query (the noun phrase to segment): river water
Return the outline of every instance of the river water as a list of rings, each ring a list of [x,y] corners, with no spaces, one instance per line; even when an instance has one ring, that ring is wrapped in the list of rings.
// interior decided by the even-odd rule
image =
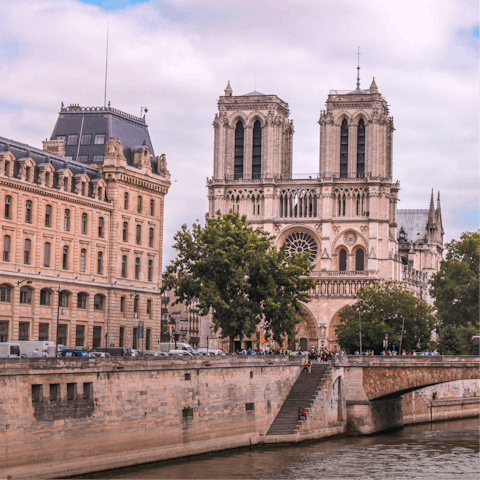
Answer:
[[[479,420],[476,418],[410,426],[394,433],[365,437],[345,437],[292,446],[258,446],[251,450],[245,449],[195,457],[188,459],[150,464],[96,474],[97,478],[126,479],[243,479],[253,478],[272,479],[303,478],[307,479],[318,478],[323,480],[334,479],[420,479],[449,480],[453,479],[476,480],[480,479],[479,452]]]

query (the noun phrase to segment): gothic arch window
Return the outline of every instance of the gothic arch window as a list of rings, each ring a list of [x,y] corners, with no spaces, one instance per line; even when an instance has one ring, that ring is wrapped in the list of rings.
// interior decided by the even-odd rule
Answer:
[[[365,258],[364,251],[360,248],[356,251],[355,256],[355,269],[358,271],[364,271],[365,262]]]
[[[5,198],[5,206],[4,215],[6,219],[10,219],[11,217],[11,213],[12,197],[9,195],[8,194]]]
[[[297,232],[290,235],[285,241],[285,243],[290,243],[287,247],[288,256],[295,254],[303,254],[308,253],[310,254],[309,259],[312,264],[314,262],[318,254],[318,248],[317,244],[313,238],[309,234],[302,232]]]
[[[365,170],[365,124],[363,119],[360,119],[357,129],[357,178],[364,178]]]
[[[339,271],[346,271],[347,269],[347,251],[343,248],[342,248],[339,253]]]
[[[348,178],[348,123],[346,119],[344,119],[341,124],[340,153],[340,178]]]
[[[346,214],[346,196],[347,195],[343,194],[342,199],[342,216],[345,216]]]
[[[258,120],[254,123],[253,134],[253,139],[252,162],[252,179],[261,179],[261,154],[262,132],[261,125]]]
[[[238,121],[236,125],[235,132],[235,147],[234,170],[234,180],[243,179],[244,159],[244,127],[242,121]]]

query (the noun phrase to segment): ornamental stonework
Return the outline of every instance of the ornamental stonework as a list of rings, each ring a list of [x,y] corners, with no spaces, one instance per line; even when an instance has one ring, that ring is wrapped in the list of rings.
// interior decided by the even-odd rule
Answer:
[[[357,241],[357,237],[356,233],[349,231],[351,232],[346,232],[344,235],[344,240],[345,244],[349,246],[353,246]]]

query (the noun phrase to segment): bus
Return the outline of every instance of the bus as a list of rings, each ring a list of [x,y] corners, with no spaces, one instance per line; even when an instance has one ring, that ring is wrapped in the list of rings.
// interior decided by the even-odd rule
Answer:
[[[479,346],[480,336],[473,336],[472,339],[472,355],[474,355],[478,356],[479,354]]]

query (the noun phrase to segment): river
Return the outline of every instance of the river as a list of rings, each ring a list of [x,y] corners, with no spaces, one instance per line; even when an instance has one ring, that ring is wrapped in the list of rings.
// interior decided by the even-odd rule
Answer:
[[[479,455],[479,420],[476,418],[409,426],[394,433],[365,437],[344,437],[291,446],[257,446],[253,450],[243,449],[153,464],[149,464],[96,474],[89,478],[134,479],[244,479],[248,478],[277,479],[297,478],[342,479],[420,479],[449,480],[453,479],[478,480],[480,476]]]

